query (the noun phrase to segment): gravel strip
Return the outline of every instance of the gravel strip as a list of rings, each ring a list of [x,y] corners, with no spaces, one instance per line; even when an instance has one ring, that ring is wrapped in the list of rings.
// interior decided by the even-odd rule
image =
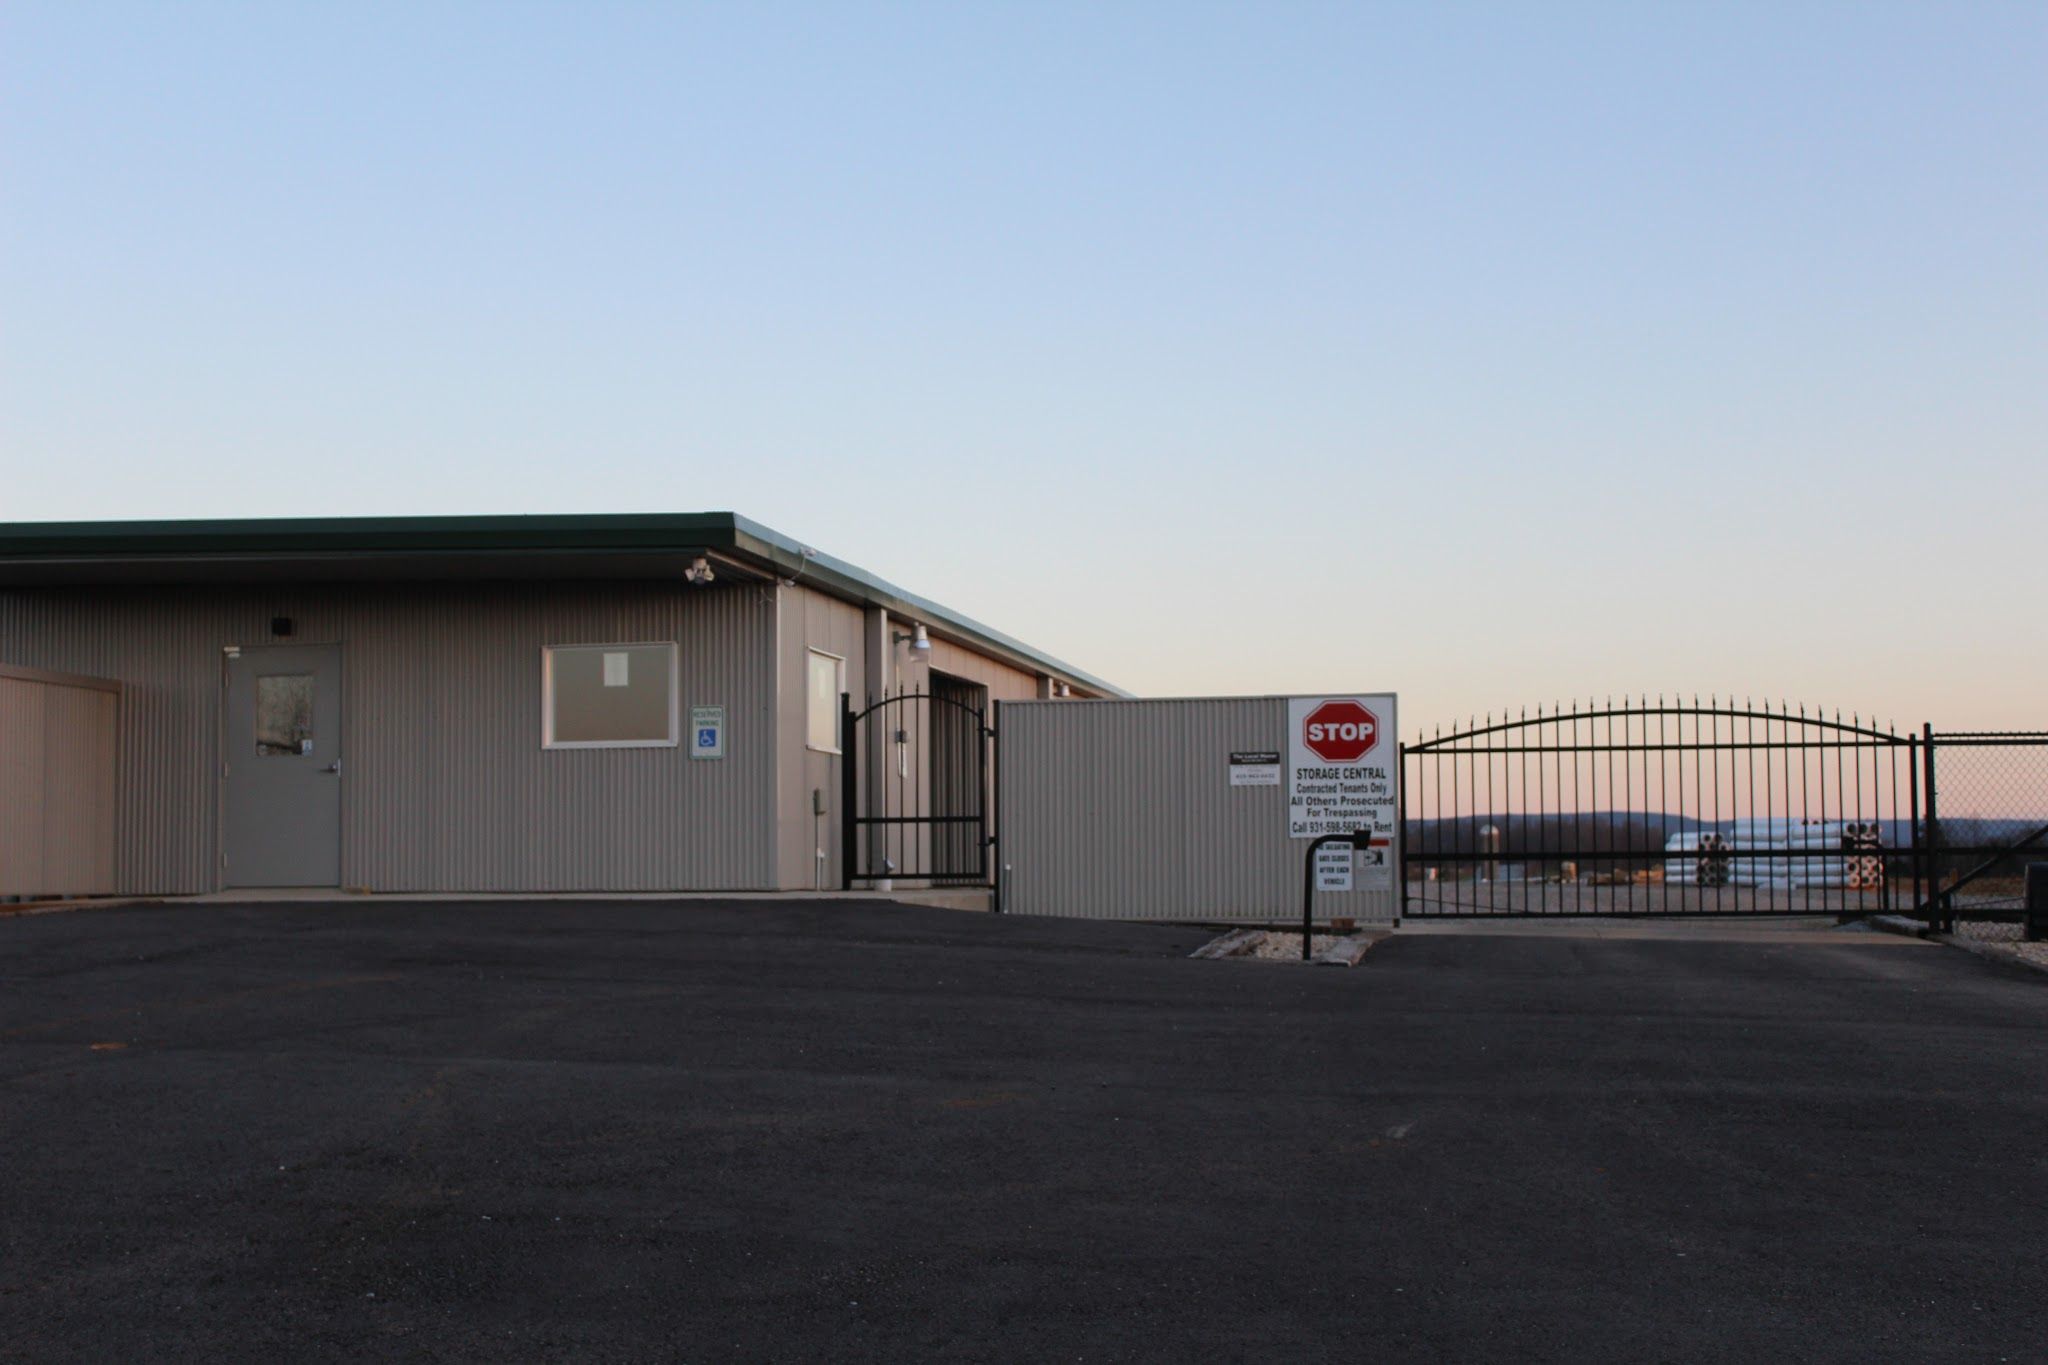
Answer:
[[[2048,971],[2048,941],[2030,942],[2024,940],[2025,926],[2017,922],[1972,921],[1959,921],[1952,939],[1987,956],[2007,958]]]
[[[1268,931],[1263,940],[1244,956],[1261,960],[1299,962],[1301,958],[1301,933]],[[1311,953],[1320,952],[1348,936],[1335,934],[1316,934],[1311,937]]]

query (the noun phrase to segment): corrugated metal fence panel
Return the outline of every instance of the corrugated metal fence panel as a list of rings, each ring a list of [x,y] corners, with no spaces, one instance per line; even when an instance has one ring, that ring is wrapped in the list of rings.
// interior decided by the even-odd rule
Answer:
[[[1230,786],[1229,754],[1241,751],[1288,751],[1286,697],[1005,703],[999,711],[999,855],[1005,909],[1013,913],[1108,919],[1188,919],[1255,922],[1298,919],[1309,839],[1290,838],[1284,763],[1281,786]],[[1397,890],[1318,894],[1315,914],[1390,921],[1398,912]]]
[[[0,895],[31,897],[108,894],[115,890],[114,813],[118,693],[107,688],[0,675]]]
[[[773,885],[773,600],[743,585],[698,591],[664,585],[581,583],[514,587],[381,585],[0,591],[0,659],[30,667],[92,674],[122,681],[116,889],[139,894],[199,893],[218,886],[221,649],[230,644],[341,642],[344,662],[343,883],[381,891],[765,889]],[[681,704],[727,707],[727,759],[691,762],[685,749],[541,750],[539,693],[542,645],[674,640],[681,645]],[[273,616],[293,618],[291,642],[271,639]]]
[[[46,688],[30,681],[0,676],[0,895],[34,896],[46,893],[42,878],[42,835],[44,799],[44,745]]]

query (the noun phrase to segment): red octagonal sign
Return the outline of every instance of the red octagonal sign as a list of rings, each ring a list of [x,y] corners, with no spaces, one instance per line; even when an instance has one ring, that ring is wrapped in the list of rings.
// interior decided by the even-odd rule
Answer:
[[[1356,761],[1374,748],[1378,739],[1378,723],[1375,715],[1358,702],[1340,699],[1324,702],[1304,718],[1303,743],[1308,749],[1327,762],[1347,763]]]

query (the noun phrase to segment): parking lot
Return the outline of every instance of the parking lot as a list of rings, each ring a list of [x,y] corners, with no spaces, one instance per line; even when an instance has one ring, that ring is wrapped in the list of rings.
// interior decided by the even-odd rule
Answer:
[[[1698,941],[1450,932],[1396,936],[1353,970],[1186,959],[1202,929],[1002,918],[859,902],[549,903],[139,907],[0,920],[0,1359],[786,1359],[950,1354],[969,1358],[2037,1359],[2048,1279],[2048,981],[1915,941],[1823,935]]]

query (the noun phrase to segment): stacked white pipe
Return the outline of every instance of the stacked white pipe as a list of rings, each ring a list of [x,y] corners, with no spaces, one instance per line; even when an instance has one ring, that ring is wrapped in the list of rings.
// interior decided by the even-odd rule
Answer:
[[[1863,890],[1881,888],[1885,877],[1881,826],[1876,822],[1810,821],[1759,818],[1728,821],[1716,827],[1675,833],[1666,840],[1665,879],[1668,884],[1802,890],[1809,889]],[[1779,856],[1726,856],[1730,853]]]

